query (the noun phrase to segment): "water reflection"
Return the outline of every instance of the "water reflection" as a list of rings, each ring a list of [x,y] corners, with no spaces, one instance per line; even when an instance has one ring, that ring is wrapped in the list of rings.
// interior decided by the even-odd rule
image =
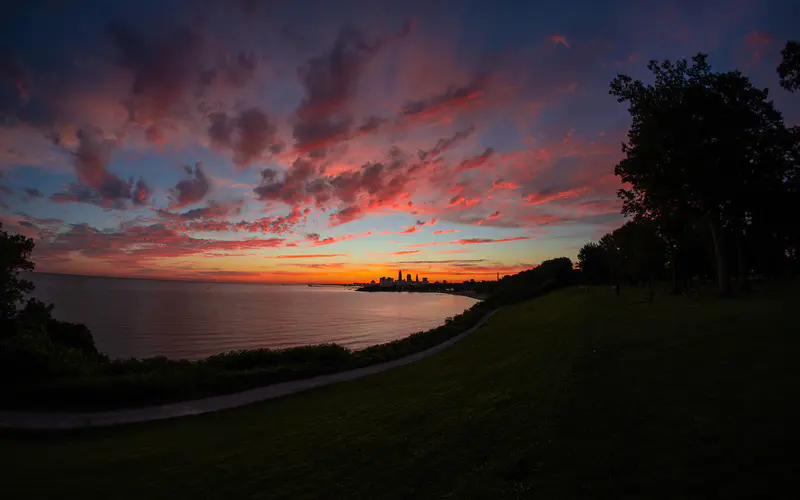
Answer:
[[[262,347],[277,348],[326,342],[334,342],[353,348],[360,348],[400,338],[414,332],[431,328],[443,323],[445,317],[460,313],[475,302],[471,298],[439,294],[382,293],[360,293],[341,287],[322,287],[155,281],[34,274],[32,278],[37,287],[35,295],[42,300],[57,304],[53,314],[60,319],[85,323],[92,331],[99,349],[115,358],[161,356],[173,358],[194,359],[229,350]]]

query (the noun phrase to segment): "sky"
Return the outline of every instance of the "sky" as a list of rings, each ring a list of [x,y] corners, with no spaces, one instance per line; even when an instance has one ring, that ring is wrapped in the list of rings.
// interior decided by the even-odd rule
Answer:
[[[4,229],[34,238],[37,271],[108,276],[289,283],[362,282],[407,272],[434,280],[494,279],[560,256],[575,258],[580,247],[624,223],[616,193],[622,186],[613,174],[630,121],[627,109],[608,94],[609,82],[620,73],[647,80],[647,60],[688,58],[702,51],[716,70],[739,69],[767,89],[789,125],[800,123],[800,98],[779,88],[776,70],[785,40],[800,38],[800,5],[797,1],[537,2],[324,2],[235,0],[200,2],[173,0],[118,2],[31,0],[4,6],[0,22],[0,220]]]

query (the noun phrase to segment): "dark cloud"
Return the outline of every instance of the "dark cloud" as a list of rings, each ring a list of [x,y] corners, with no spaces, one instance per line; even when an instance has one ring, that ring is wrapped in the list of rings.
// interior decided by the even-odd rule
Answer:
[[[164,37],[158,40],[149,40],[127,23],[120,21],[112,21],[106,27],[106,31],[113,41],[119,53],[119,64],[132,72],[133,78],[129,96],[125,103],[128,110],[130,120],[139,123],[171,116],[177,110],[187,92],[197,83],[201,73],[201,61],[204,45],[203,37],[196,30],[186,27],[181,27],[168,31]]]
[[[421,100],[407,102],[402,108],[401,115],[405,117],[421,116],[434,114],[445,109],[459,106],[479,100],[485,91],[488,83],[488,79],[487,75],[483,74],[478,76],[471,82],[466,85],[458,87],[451,86],[441,93]]]
[[[211,186],[210,181],[204,173],[201,162],[197,162],[194,167],[188,166],[184,167],[190,178],[179,181],[170,191],[171,199],[169,205],[172,209],[181,208],[196,203],[202,200],[209,191]]]
[[[306,92],[306,96],[296,113],[301,117],[306,116],[311,117],[329,114],[340,110],[347,102],[355,89],[356,82],[365,65],[381,46],[380,42],[369,44],[362,33],[353,28],[344,27],[339,33],[331,49],[324,54],[310,59],[299,70],[299,75]]]
[[[362,134],[367,134],[372,133],[376,131],[383,125],[389,121],[389,119],[377,116],[371,116],[363,121],[363,122],[358,128],[358,132]]]
[[[428,150],[420,150],[418,153],[419,158],[424,161],[430,159],[434,159],[443,153],[459,144],[459,143],[473,134],[475,130],[474,126],[471,126],[464,130],[455,132],[451,137],[439,139],[434,147]]]
[[[226,217],[232,215],[237,215],[241,213],[244,205],[243,201],[232,203],[227,203],[213,200],[209,200],[206,206],[194,209],[178,214],[172,214],[171,212],[161,211],[160,214],[170,216],[177,215],[178,218],[186,220],[203,219],[208,219]]]
[[[83,203],[95,205],[107,209],[125,209],[134,206],[144,205],[149,201],[150,191],[142,179],[135,183],[119,180],[119,183],[113,184],[113,189],[106,189],[102,191],[95,190],[81,183],[71,183],[63,190],[55,193],[48,198],[55,203]],[[112,193],[114,197],[109,197]]]
[[[283,178],[279,179],[279,173],[271,169],[265,169],[262,173],[262,182],[253,190],[261,201],[281,201],[293,206],[307,203],[311,201],[307,188],[311,181],[315,179],[318,174],[318,169],[311,161],[301,158],[297,158]]]
[[[296,148],[301,151],[322,150],[332,143],[342,141],[349,137],[352,118],[348,105],[354,94],[359,79],[366,66],[378,51],[387,44],[388,40],[380,40],[370,43],[362,32],[350,27],[343,27],[339,33],[331,48],[324,53],[308,60],[298,71],[301,82],[305,90],[305,96],[296,112],[293,132]],[[405,25],[393,38],[397,38],[407,35],[410,25]]]
[[[79,183],[71,183],[63,191],[57,192],[50,196],[50,200],[57,203],[67,203],[71,202],[92,204],[102,206],[104,202],[97,192],[90,188]]]
[[[280,153],[283,149],[284,145],[276,140],[276,127],[270,121],[267,115],[258,108],[251,108],[241,112],[237,117],[231,117],[224,113],[213,113],[208,116],[210,121],[209,136],[216,149],[233,151],[234,157],[234,162],[241,167],[259,159],[266,152],[273,154]]]
[[[363,211],[360,207],[356,206],[349,206],[336,213],[330,215],[331,222],[335,225],[339,225],[344,224],[363,217]]]
[[[43,197],[43,193],[38,189],[37,188],[25,187],[22,191],[25,196],[29,199],[37,198],[41,198]]]
[[[363,196],[368,205],[378,206],[393,202],[405,191],[409,178],[403,171],[393,171],[381,163],[364,164],[361,169],[356,171],[344,172],[330,179],[329,182],[336,197],[347,204],[353,204]]]
[[[28,103],[29,97],[29,76],[27,71],[18,55],[5,51],[0,50],[0,125],[4,122],[10,122],[16,119],[19,111]]]
[[[74,154],[74,166],[79,180],[85,185],[99,191],[106,185],[106,189],[113,191],[119,179],[107,170],[117,142],[105,138],[102,129],[92,126],[88,126],[77,130],[77,136],[79,143],[78,147]]]
[[[300,120],[295,123],[294,128],[295,146],[298,151],[308,152],[317,157],[324,157],[327,151],[327,147],[336,143],[346,140],[350,137],[350,127],[352,122],[352,118],[348,116],[335,118],[329,117],[324,117],[313,120]]]
[[[211,231],[244,232],[278,234],[285,234],[293,231],[295,227],[299,224],[307,222],[308,215],[311,210],[307,208],[303,209],[295,206],[290,213],[285,216],[270,216],[261,218],[251,221],[241,221],[237,222],[222,220],[210,220],[194,221],[182,224],[180,228],[185,231]],[[194,216],[197,214],[189,214]]]
[[[258,58],[254,53],[242,51],[232,57],[226,57],[222,59],[217,67],[204,72],[202,76],[203,84],[210,85],[221,80],[236,87],[242,87],[254,78],[258,65]]]
[[[484,165],[491,157],[494,153],[494,148],[486,148],[483,152],[478,155],[468,158],[462,161],[457,167],[457,171],[462,171],[474,169],[478,168]]]
[[[146,205],[151,195],[151,191],[149,187],[141,177],[133,186],[132,194],[131,199],[134,206]]]
[[[146,204],[150,197],[150,189],[143,179],[136,181],[132,179],[125,181],[107,169],[117,143],[113,140],[105,138],[102,129],[91,125],[77,130],[78,147],[73,154],[73,163],[79,182],[68,185],[66,189],[51,196],[52,201],[61,203],[68,202],[88,203],[110,209],[119,209]]]
[[[21,212],[17,212],[14,216],[0,216],[0,221],[6,230],[39,240],[46,239],[48,240],[53,238],[63,226],[64,221],[56,218],[37,218]],[[38,262],[38,244],[34,256]]]

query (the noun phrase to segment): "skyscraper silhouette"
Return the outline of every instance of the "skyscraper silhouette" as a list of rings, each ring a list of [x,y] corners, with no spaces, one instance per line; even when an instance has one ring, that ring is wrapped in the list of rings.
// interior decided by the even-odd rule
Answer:
[[[398,281],[402,281],[403,280],[402,275],[402,270],[399,270],[398,273]]]

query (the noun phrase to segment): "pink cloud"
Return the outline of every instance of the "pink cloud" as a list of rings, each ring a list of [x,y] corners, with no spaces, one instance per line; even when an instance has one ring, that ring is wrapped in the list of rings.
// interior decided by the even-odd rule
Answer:
[[[373,232],[372,231],[359,234],[348,234],[343,236],[337,237],[320,238],[320,235],[316,233],[311,233],[305,237],[312,242],[311,245],[314,246],[320,246],[327,245],[358,238],[361,238],[373,235]]]
[[[521,237],[503,238],[499,239],[481,238],[460,239],[458,240],[438,242],[433,242],[408,245],[410,248],[431,246],[436,245],[463,245],[486,244],[533,240],[535,237],[529,237],[519,236]]]
[[[113,262],[115,266],[130,267],[149,265],[158,260],[181,257],[237,253],[282,247],[286,241],[284,238],[276,238],[240,240],[218,240],[194,238],[158,224],[147,226],[133,226],[114,232],[99,230],[85,224],[72,226],[68,231],[59,233],[51,238],[37,241],[37,249],[40,259],[46,261],[70,256],[70,254],[80,254],[88,258]]]
[[[461,231],[457,229],[451,229],[449,230],[438,230],[433,232],[434,235],[448,234],[453,233],[457,233]]]
[[[571,189],[550,194],[534,193],[527,195],[525,198],[527,205],[536,205],[546,203],[557,200],[561,200],[571,198],[582,196],[588,192],[585,188],[578,188],[576,189]]]
[[[402,255],[415,254],[421,251],[419,250],[406,250],[408,251],[403,251],[393,252],[388,255]]]
[[[362,218],[364,215],[363,210],[357,206],[349,206],[337,212],[332,214],[329,217],[332,226],[336,226],[350,222]]]
[[[748,33],[745,42],[747,47],[751,52],[754,61],[759,61],[770,46],[776,43],[775,38],[768,32],[754,30]]]
[[[433,218],[428,221],[422,220],[417,220],[415,225],[410,226],[404,230],[399,232],[394,233],[390,232],[386,232],[385,234],[411,234],[415,233],[425,226],[430,226],[435,225],[439,219]]]
[[[180,224],[178,228],[185,231],[199,232],[203,231],[214,232],[241,232],[283,234],[292,232],[296,226],[308,220],[309,208],[302,209],[295,206],[292,211],[285,216],[272,216],[264,217],[250,221],[233,221],[213,219],[205,220],[194,220]],[[236,205],[229,205],[210,202],[208,207],[192,210],[178,215],[161,212],[162,216],[165,215],[175,217],[179,220],[213,217],[221,217],[229,214],[238,213]]]
[[[273,258],[280,259],[294,259],[317,258],[322,258],[345,257],[350,255],[348,254],[295,254],[293,255],[281,255],[273,256]]]
[[[522,187],[512,182],[507,182],[502,179],[494,181],[492,185],[492,189],[506,189],[513,190],[518,189]]]
[[[554,45],[561,44],[565,47],[569,49],[569,44],[566,36],[558,34],[555,34],[550,37],[551,41]]]

